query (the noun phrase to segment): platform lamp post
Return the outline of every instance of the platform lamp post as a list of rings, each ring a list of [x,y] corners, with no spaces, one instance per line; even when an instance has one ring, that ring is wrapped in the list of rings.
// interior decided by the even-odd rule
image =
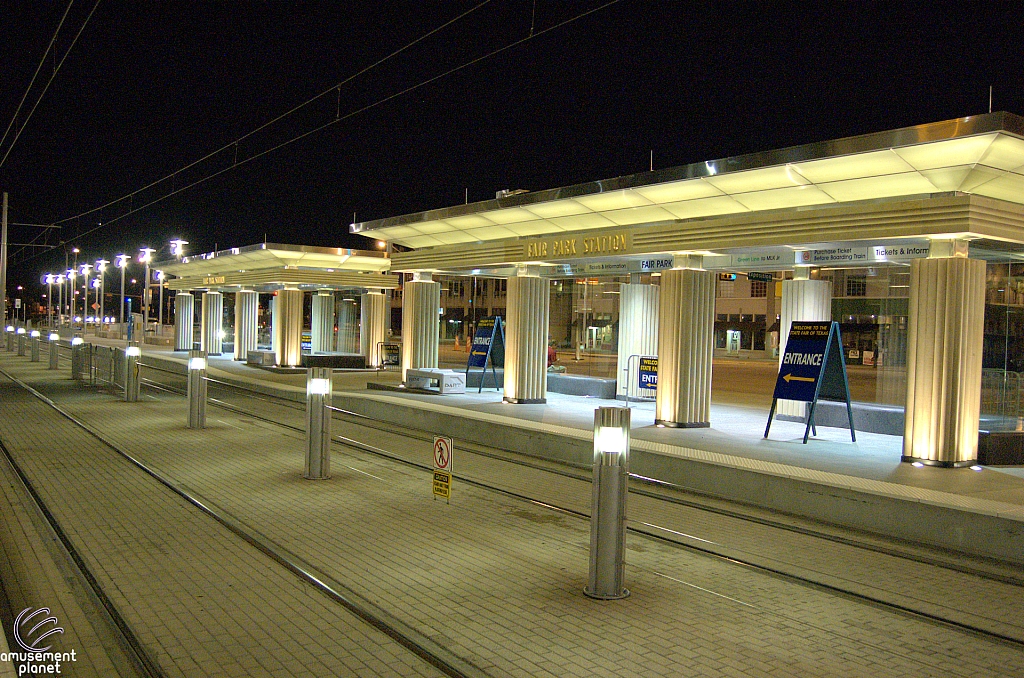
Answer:
[[[74,329],[75,297],[76,290],[75,287],[75,280],[77,276],[77,270],[73,268],[67,271],[66,273],[68,281],[68,299],[67,304],[69,312],[68,321],[72,334],[74,333]]]
[[[105,322],[105,301],[104,297],[105,291],[105,272],[107,265],[111,262],[102,258],[96,261],[96,274],[98,283],[97,288],[97,302],[99,306],[98,312],[101,322]]]
[[[47,326],[52,328],[52,287],[54,280],[53,274],[48,273],[43,276],[43,281],[47,286]]]
[[[125,271],[130,257],[124,254],[120,254],[115,257],[115,266],[121,270],[119,296],[119,338],[124,338],[124,317],[125,295]]]
[[[62,318],[63,308],[63,274],[53,275],[53,284],[57,285],[58,295],[58,301],[56,309],[56,326],[51,325],[51,329],[55,327],[59,327]]]
[[[157,270],[155,272],[155,277],[158,283],[159,289],[158,327],[158,332],[160,336],[162,336],[163,330],[163,306],[164,276],[163,271]]]
[[[629,596],[629,591],[624,588],[625,528],[630,430],[630,409],[622,407],[600,407],[595,410],[594,437],[594,459],[591,520],[590,563],[588,584],[583,592],[589,597],[604,600],[619,599]]]
[[[128,343],[125,349],[125,389],[124,394],[126,402],[137,402],[140,394],[139,369],[138,362],[141,355],[141,348],[137,342],[132,341]]]
[[[156,250],[152,248],[140,248],[139,262],[145,265],[144,299],[143,302],[143,336],[145,336],[145,332],[148,327],[149,309],[151,299],[150,280],[150,264],[152,260],[152,255]]]
[[[92,264],[82,264],[80,268],[84,278],[83,285],[83,309],[82,324],[83,338],[87,331],[87,325],[89,292],[89,275],[90,271],[93,267]]]

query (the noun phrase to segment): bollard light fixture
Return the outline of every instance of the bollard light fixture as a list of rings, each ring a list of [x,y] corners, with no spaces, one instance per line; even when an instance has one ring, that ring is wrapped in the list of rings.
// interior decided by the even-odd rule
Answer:
[[[25,328],[21,327],[19,327],[16,331],[17,334],[22,335],[26,333],[26,332]]]
[[[75,336],[71,341],[71,345],[74,346],[82,345],[84,343],[84,339],[79,336]]]
[[[205,370],[207,366],[206,358],[200,357],[190,357],[188,364],[188,370]]]
[[[314,378],[307,379],[307,395],[326,395],[331,393],[332,389],[332,383],[330,379]]]
[[[60,338],[58,333],[56,332],[51,332],[48,337],[50,341],[59,341]]]
[[[30,334],[31,339],[32,338],[39,338],[41,335],[39,330],[32,330]]]
[[[131,357],[141,357],[141,348],[136,345],[131,345],[125,348],[125,352],[126,356]]]
[[[630,593],[624,586],[625,542],[625,525],[631,409],[619,407],[601,407],[595,410],[594,427],[594,458],[591,515],[590,568],[588,583],[583,592],[589,597],[604,600],[626,598]]]

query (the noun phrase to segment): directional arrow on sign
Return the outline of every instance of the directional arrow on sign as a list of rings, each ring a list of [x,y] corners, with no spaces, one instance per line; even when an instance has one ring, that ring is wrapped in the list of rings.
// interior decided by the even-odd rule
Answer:
[[[782,377],[787,383],[791,381],[798,381],[809,382],[813,383],[816,379],[812,377],[804,377],[794,376],[791,374],[787,374]]]

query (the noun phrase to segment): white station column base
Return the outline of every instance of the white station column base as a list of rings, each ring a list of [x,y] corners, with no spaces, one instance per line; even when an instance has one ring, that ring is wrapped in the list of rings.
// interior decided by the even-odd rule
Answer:
[[[311,321],[311,353],[323,353],[332,351],[334,346],[335,300],[334,292],[329,290],[321,290],[312,296]]]
[[[175,297],[175,351],[191,351],[194,347],[194,297],[192,293],[185,291],[179,291]]]
[[[258,350],[258,314],[259,296],[257,292],[252,290],[240,290],[235,294],[234,323],[234,359],[239,360],[247,360],[248,352]]]
[[[202,296],[201,349],[206,355],[218,355],[222,354],[223,338],[223,295],[219,292],[204,292]]]
[[[658,356],[659,306],[660,288],[655,285],[634,283],[620,285],[620,324],[618,344],[617,380],[616,393],[618,397],[629,398],[637,388],[636,381],[639,362],[638,358],[634,358],[630,361],[631,356]]]
[[[440,283],[430,281],[429,273],[418,278],[405,283],[403,300],[402,355],[402,376],[410,369],[436,369],[438,363],[439,329]]]
[[[508,321],[505,330],[504,402],[521,404],[546,403],[547,356],[547,341],[549,334],[550,284],[547,279],[535,276],[523,275],[508,279],[507,306]]]
[[[808,278],[808,269],[802,267],[795,270],[794,275],[800,277],[782,282],[782,294],[780,318],[779,366],[784,355],[790,329],[793,321],[831,321],[832,282],[828,280],[812,280]],[[808,404],[804,402],[781,399],[777,402],[776,417],[785,420],[802,422],[806,420]]]
[[[273,309],[273,333],[278,367],[294,367],[300,365],[301,353],[301,344],[303,291],[295,289],[283,289],[277,292]]]
[[[710,426],[711,380],[714,339],[713,330],[716,274],[699,268],[676,268],[662,272],[659,308],[659,347],[658,380],[655,410],[656,424],[669,427],[696,428]],[[683,257],[676,265],[701,266],[700,257]]]
[[[387,329],[390,319],[390,308],[388,295],[382,290],[370,290],[361,296],[360,305],[360,322],[359,345],[360,353],[365,356],[369,367],[379,368],[384,357],[380,355],[379,347],[386,341]]]
[[[984,261],[966,259],[966,243],[962,244],[961,255],[913,260],[911,274],[908,327],[907,380],[903,461],[950,467],[968,466],[976,462],[980,411],[986,265]],[[952,246],[948,241],[932,242],[932,253],[943,245]]]

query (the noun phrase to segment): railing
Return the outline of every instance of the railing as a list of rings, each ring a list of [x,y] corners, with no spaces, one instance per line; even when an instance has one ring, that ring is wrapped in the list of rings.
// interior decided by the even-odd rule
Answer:
[[[982,375],[981,415],[1016,418],[1024,416],[1022,409],[1024,402],[1024,395],[1021,390],[1024,386],[1024,377],[1021,373],[996,369],[984,369]]]

